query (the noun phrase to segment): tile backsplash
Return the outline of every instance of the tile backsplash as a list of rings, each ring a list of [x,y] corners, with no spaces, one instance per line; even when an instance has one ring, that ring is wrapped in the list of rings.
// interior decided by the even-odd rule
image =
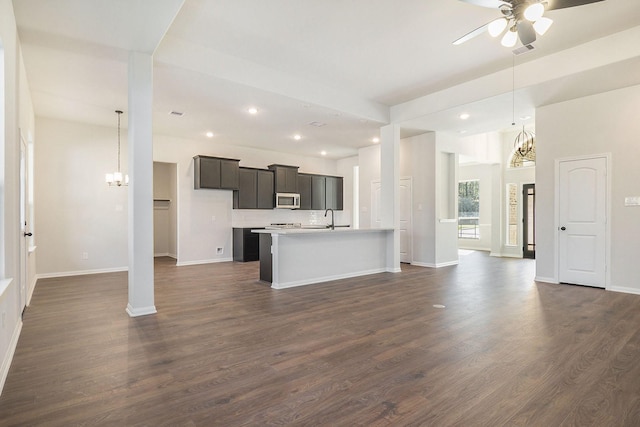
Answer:
[[[274,223],[300,223],[304,225],[317,225],[330,223],[330,213],[325,219],[324,210],[293,210],[283,209],[263,210],[241,209],[232,209],[232,227],[240,228],[247,227],[262,227]],[[348,209],[342,211],[334,211],[335,217],[335,224],[340,225],[352,225],[351,213]]]

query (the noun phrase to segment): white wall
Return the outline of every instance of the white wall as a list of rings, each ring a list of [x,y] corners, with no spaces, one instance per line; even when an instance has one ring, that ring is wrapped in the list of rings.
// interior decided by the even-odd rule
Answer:
[[[417,265],[431,265],[435,263],[436,255],[436,226],[437,216],[436,212],[435,159],[434,153],[436,141],[436,133],[427,133],[413,137],[404,139],[401,142],[401,176],[412,176],[412,217],[413,239],[412,254],[413,262]]]
[[[626,88],[539,108],[536,113],[537,146],[536,185],[537,277],[546,280],[557,281],[555,266],[557,255],[554,239],[556,234],[555,213],[555,160],[575,156],[611,153],[611,169],[608,174],[612,189],[611,198],[611,215],[609,219],[611,231],[611,263],[608,267],[611,279],[606,288],[640,293],[640,265],[637,258],[640,252],[640,207],[624,207],[624,197],[629,196],[640,196],[639,182],[640,178],[638,134],[640,136],[640,121],[638,117],[640,110],[640,85]]]
[[[360,212],[360,228],[369,228],[372,226],[371,211],[372,201],[371,197],[372,187],[372,182],[380,180],[381,161],[380,158],[380,145],[375,145],[360,149],[358,152],[359,174],[360,192],[359,190]]]
[[[458,170],[458,177],[459,181],[464,181],[479,180],[480,195],[479,229],[480,239],[458,239],[459,248],[491,251],[492,237],[493,223],[498,230],[500,226],[500,218],[493,219],[493,197],[500,199],[500,193],[494,195],[494,181],[493,174],[494,166],[489,164],[461,164]]]
[[[37,271],[40,276],[50,276],[126,269],[128,264],[127,253],[127,188],[110,188],[104,182],[104,173],[116,167],[116,142],[113,128],[90,125],[38,117],[36,123],[39,137],[35,159],[37,217],[36,224],[39,234]],[[218,144],[209,140],[188,140],[154,135],[154,161],[174,164],[177,175],[176,194],[177,230],[168,235],[177,235],[176,252],[179,265],[232,260],[232,226],[263,226],[273,222],[325,222],[324,211],[252,210],[232,210],[232,190],[193,190],[193,156],[199,154],[241,159],[240,166],[265,168],[271,163],[298,165],[301,172],[337,175],[337,161],[328,159],[298,156],[256,149]],[[123,130],[122,171],[127,171],[126,132]],[[350,224],[350,213],[336,213],[336,223]],[[88,253],[88,259],[82,259],[82,253]],[[216,252],[216,248],[222,248],[222,255]]]
[[[20,269],[20,228],[19,222],[20,214],[19,198],[20,184],[19,170],[20,160],[20,136],[19,127],[23,128],[25,134],[34,134],[33,123],[33,109],[28,86],[24,77],[24,71],[12,4],[11,0],[0,0],[0,65],[1,69],[0,74],[0,100],[1,104],[0,109],[0,313],[4,323],[0,330],[0,390],[4,384],[22,326],[19,287],[22,273]],[[32,283],[31,277],[26,277],[27,283]]]
[[[412,264],[432,267],[457,263],[457,224],[439,221],[443,205],[453,201],[453,210],[455,210],[455,194],[450,192],[455,190],[456,164],[443,165],[441,156],[451,153],[450,148],[456,144],[449,136],[427,133],[400,140],[400,177],[412,177],[412,238]],[[359,150],[360,188],[360,224],[362,228],[371,227],[371,183],[380,179],[380,146],[371,146]],[[446,176],[445,182],[437,178],[442,175]]]
[[[48,276],[76,274],[87,272],[122,270],[128,265],[127,242],[127,187],[110,187],[105,183],[104,174],[116,170],[117,154],[117,142],[114,128],[82,124],[39,117],[35,120],[38,140],[35,150],[35,181],[36,227],[38,231],[38,248],[37,271],[39,276]],[[122,132],[121,170],[127,172],[126,147],[126,132]]]

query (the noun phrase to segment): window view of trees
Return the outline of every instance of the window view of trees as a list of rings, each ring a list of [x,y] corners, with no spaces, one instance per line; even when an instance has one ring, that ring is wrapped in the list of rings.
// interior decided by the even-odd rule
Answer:
[[[464,238],[479,239],[479,180],[473,180],[471,181],[463,181],[459,182],[458,195],[458,224],[459,238]]]

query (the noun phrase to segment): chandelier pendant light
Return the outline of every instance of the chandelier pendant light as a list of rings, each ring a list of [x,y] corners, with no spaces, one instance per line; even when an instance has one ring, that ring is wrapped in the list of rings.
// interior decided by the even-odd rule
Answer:
[[[514,151],[518,153],[522,157],[526,156],[534,149],[535,143],[535,133],[528,131],[526,131],[523,124],[522,130],[516,137],[514,141]]]
[[[514,141],[514,152],[524,158],[525,157],[534,150],[535,142],[535,133],[526,130],[523,124],[522,130],[516,137]],[[513,55],[512,66],[512,126],[515,126],[515,59],[515,55]]]
[[[120,117],[123,111],[119,110],[114,111],[117,115],[117,168],[115,172],[106,174],[105,179],[106,183],[110,186],[127,186],[129,182],[129,177],[125,174],[123,180],[123,175],[120,168],[120,155],[121,151],[120,130]]]

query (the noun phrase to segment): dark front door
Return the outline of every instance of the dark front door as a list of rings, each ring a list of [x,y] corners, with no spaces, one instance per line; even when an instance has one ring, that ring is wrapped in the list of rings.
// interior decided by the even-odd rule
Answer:
[[[535,259],[535,184],[524,184],[523,187],[523,257],[528,258]]]

